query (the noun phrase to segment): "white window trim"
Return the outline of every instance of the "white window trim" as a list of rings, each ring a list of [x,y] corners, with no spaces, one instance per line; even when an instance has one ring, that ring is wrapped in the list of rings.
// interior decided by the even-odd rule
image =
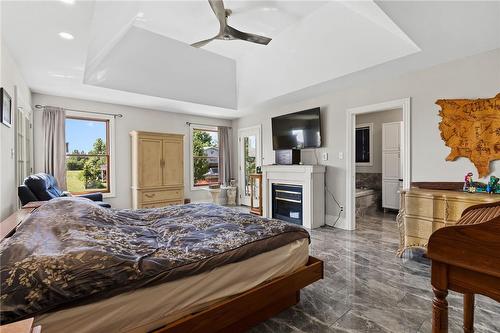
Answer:
[[[193,164],[194,166],[193,153],[193,132],[195,129],[202,130],[214,131],[218,131],[218,127],[217,126],[213,126],[201,125],[190,124],[189,127],[189,133],[190,155],[190,168],[189,166],[190,172],[190,183],[191,191],[193,191],[204,190],[208,188],[208,184],[207,186],[194,186],[194,171]]]
[[[72,111],[66,111],[66,117],[71,117],[86,118],[100,120],[104,120],[109,122],[109,142],[105,143],[108,145],[110,157],[109,162],[109,171],[110,173],[109,178],[110,182],[109,187],[109,193],[102,193],[104,198],[112,198],[116,197],[116,172],[115,163],[116,159],[115,146],[115,117],[111,115],[96,114],[92,113]]]
[[[373,123],[366,123],[362,124],[356,124],[356,129],[360,128],[364,128],[368,127],[369,129],[369,136],[370,142],[369,146],[370,151],[369,156],[369,162],[356,162],[355,165],[358,166],[373,166]]]

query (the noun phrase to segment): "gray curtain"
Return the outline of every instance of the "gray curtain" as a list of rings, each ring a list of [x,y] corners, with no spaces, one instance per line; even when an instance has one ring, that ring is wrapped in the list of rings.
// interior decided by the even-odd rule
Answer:
[[[229,139],[231,129],[228,127],[218,126],[219,151],[219,181],[225,185],[229,185],[231,176],[231,158],[230,137]]]
[[[57,181],[60,188],[66,191],[66,152],[65,129],[65,114],[64,109],[52,107],[44,107],[42,122],[43,126],[44,148],[44,171],[49,174],[53,175]]]

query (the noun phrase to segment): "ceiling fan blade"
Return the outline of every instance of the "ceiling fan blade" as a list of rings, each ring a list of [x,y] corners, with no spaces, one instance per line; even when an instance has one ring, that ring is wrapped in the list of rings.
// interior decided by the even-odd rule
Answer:
[[[199,48],[204,46],[213,40],[217,38],[218,37],[213,37],[208,39],[200,41],[199,41],[190,45],[193,47]]]
[[[227,24],[227,19],[226,10],[224,6],[224,4],[222,0],[208,0],[209,3],[220,24],[220,32],[222,32],[225,28]]]
[[[226,26],[226,32],[228,32],[231,36],[236,38],[239,39],[259,44],[266,45],[273,39],[271,38],[270,38],[254,34],[240,31],[230,26]]]

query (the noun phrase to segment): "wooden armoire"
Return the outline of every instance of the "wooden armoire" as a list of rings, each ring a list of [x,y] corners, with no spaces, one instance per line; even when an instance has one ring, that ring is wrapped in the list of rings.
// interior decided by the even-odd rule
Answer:
[[[132,143],[132,205],[134,209],[143,208],[155,208],[175,204],[182,204],[184,201],[184,170],[183,135],[177,134],[159,133],[136,131],[130,132]]]

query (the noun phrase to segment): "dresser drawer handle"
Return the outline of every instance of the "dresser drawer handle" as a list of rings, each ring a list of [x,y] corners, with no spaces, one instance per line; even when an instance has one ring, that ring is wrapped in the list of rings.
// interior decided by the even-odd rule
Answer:
[[[148,198],[152,198],[156,196],[155,195],[154,193],[152,194],[147,194],[146,192],[145,196]]]

